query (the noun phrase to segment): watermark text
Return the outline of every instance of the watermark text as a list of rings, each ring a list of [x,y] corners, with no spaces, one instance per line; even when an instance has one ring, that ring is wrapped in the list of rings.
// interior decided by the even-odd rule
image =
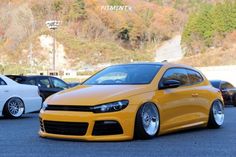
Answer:
[[[104,11],[132,11],[132,7],[130,6],[124,5],[118,6],[120,5],[104,5],[106,6],[101,6],[101,10]]]

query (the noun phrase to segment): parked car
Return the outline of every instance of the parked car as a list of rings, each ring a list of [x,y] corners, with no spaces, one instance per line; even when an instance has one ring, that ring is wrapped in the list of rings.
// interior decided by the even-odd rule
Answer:
[[[55,94],[45,101],[40,112],[40,129],[39,133],[41,137],[99,141],[120,140],[129,140],[135,137],[143,139],[151,138],[162,134],[194,127],[207,127],[218,128],[224,123],[224,110],[223,99],[219,90],[211,86],[209,82],[203,74],[191,67],[167,63],[136,63],[134,64],[127,64],[111,66],[99,72],[88,79],[81,85]]]
[[[221,91],[224,101],[225,105],[234,105],[236,108],[236,88],[230,83],[226,81],[218,80],[212,80],[210,81],[212,85],[213,86]]]
[[[18,118],[22,116],[22,114],[31,112],[38,111],[41,109],[42,104],[42,100],[40,96],[39,95],[39,91],[38,87],[30,85],[25,85],[19,84],[16,82],[2,75],[0,75],[0,116],[4,116],[12,118]]]
[[[43,101],[49,96],[53,94],[68,88],[70,87],[67,83],[60,79],[52,76],[44,76],[40,75],[30,76],[10,75],[8,75],[6,76],[17,82],[21,84],[26,84],[38,86],[40,93],[41,98],[42,96]]]

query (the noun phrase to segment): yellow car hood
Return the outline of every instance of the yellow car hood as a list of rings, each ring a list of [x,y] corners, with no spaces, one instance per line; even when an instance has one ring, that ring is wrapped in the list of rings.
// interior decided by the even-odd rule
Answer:
[[[150,85],[92,85],[88,86],[84,85],[82,85],[54,94],[45,101],[49,104],[62,105],[81,105],[91,106],[109,102],[111,102],[119,100],[127,99],[131,96],[143,93],[152,91],[152,89]]]

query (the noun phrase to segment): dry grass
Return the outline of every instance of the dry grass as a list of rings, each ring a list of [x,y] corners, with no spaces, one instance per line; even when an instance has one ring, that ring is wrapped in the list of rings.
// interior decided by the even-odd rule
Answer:
[[[232,47],[232,48],[225,50],[223,48],[211,49],[207,52],[203,54],[193,55],[195,56],[186,57],[179,61],[176,62],[178,63],[185,64],[197,67],[211,66],[224,65],[236,65],[236,47]]]
[[[219,35],[215,37],[213,42],[216,47],[217,48],[207,48],[205,52],[201,54],[202,53],[195,55],[186,57],[179,61],[178,62],[178,63],[187,64],[194,66],[200,67],[204,66],[208,66],[227,65],[236,65],[236,30],[233,31],[229,33],[225,36]],[[201,48],[204,48],[202,45]]]

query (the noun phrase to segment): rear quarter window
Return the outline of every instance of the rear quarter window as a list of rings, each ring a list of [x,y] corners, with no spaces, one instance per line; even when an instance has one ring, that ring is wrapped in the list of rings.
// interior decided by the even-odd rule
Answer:
[[[192,84],[196,84],[202,82],[204,80],[202,76],[199,72],[193,70],[187,69],[186,68],[189,80],[189,83]]]

